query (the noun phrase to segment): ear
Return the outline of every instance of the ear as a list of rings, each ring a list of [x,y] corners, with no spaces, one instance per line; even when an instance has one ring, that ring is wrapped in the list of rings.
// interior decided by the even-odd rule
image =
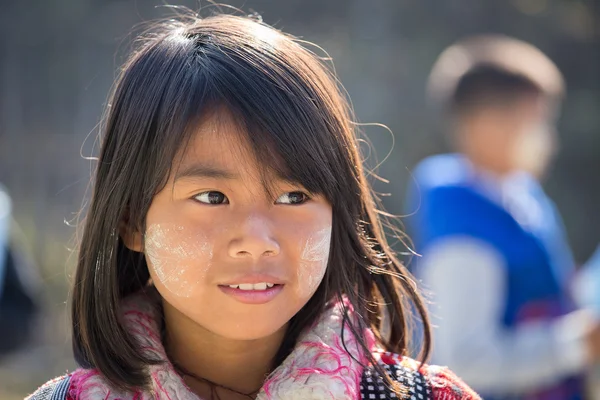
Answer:
[[[143,252],[143,236],[141,232],[131,226],[128,222],[127,218],[124,218],[119,224],[119,234],[125,245],[129,249],[136,252]]]

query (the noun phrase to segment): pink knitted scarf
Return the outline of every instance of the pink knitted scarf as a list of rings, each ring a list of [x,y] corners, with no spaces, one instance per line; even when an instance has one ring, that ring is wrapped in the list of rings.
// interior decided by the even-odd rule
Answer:
[[[341,338],[343,316],[340,304],[331,307],[322,315],[314,326],[302,334],[290,356],[268,377],[258,395],[257,400],[301,400],[339,399],[350,400],[360,399],[360,379],[367,360],[348,328],[344,330],[346,348],[352,355],[345,350]],[[131,393],[119,392],[111,388],[97,371],[78,369],[72,375],[71,381],[70,398],[80,400],[147,400],[154,399],[177,400],[200,399],[187,386],[168,360],[160,338],[160,310],[153,296],[143,293],[139,293],[126,299],[123,304],[124,319],[126,328],[138,341],[143,352],[152,357],[167,361],[161,364],[147,367],[152,381],[152,391]],[[371,350],[374,346],[373,333],[367,330],[365,334]],[[347,306],[352,314],[352,307],[347,303]]]

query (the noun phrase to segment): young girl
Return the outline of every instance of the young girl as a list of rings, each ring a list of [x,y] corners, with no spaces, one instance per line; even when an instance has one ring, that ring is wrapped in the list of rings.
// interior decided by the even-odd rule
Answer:
[[[43,385],[30,399],[347,399],[404,397],[415,399],[478,399],[476,395],[447,369],[422,365],[404,356],[406,352],[408,310],[413,306],[427,322],[424,306],[408,273],[395,257],[386,242],[363,170],[349,108],[334,78],[313,54],[288,36],[252,19],[223,15],[180,22],[169,21],[147,38],[126,64],[112,96],[91,201],[81,243],[73,291],[73,348],[80,369]],[[429,351],[429,327],[425,322],[424,359]],[[387,330],[381,326],[385,314]]]

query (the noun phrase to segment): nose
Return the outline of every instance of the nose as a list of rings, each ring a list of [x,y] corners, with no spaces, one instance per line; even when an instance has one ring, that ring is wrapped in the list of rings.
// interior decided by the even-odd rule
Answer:
[[[249,258],[257,260],[262,257],[279,255],[280,247],[277,241],[273,237],[273,233],[269,222],[266,217],[256,214],[251,214],[241,220],[232,237],[228,245],[228,253],[230,257],[237,258]]]

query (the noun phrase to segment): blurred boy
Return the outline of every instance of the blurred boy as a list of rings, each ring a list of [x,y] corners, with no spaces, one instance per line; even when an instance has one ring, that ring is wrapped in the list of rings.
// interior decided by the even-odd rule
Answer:
[[[574,271],[574,264],[558,212],[538,182],[558,147],[554,124],[563,91],[563,80],[556,66],[535,47],[517,40],[500,36],[479,36],[462,41],[452,46],[441,55],[430,76],[430,92],[445,104],[452,142],[458,153],[429,157],[416,168],[414,181],[409,193],[410,224],[417,251],[423,255],[414,272],[433,295],[432,319],[440,327],[435,331],[434,362],[448,365],[486,399],[583,399],[582,375],[589,365],[600,358],[600,329],[590,313],[576,310],[569,295],[568,283]]]

